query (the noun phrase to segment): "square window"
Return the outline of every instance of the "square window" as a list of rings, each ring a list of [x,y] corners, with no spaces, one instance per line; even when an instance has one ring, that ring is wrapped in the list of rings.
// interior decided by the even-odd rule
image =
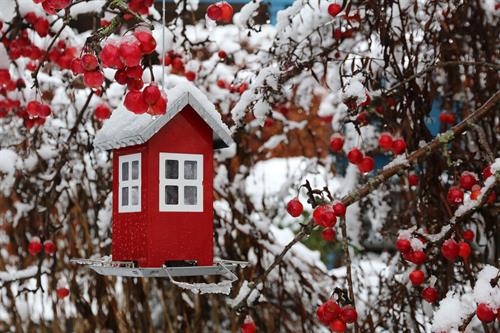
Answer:
[[[139,177],[139,161],[135,160],[137,161],[132,161],[132,172],[131,179],[134,180],[138,179]]]
[[[129,178],[129,163],[127,162],[123,162],[122,165],[122,170],[121,175],[122,181],[127,181]]]
[[[129,191],[128,187],[123,187],[121,191],[121,205],[124,206],[128,206],[129,204]]]
[[[179,201],[178,198],[179,197],[178,190],[178,186],[165,186],[165,204],[170,205],[177,205]]]
[[[195,161],[185,161],[184,164],[184,178],[187,179],[193,180],[197,178],[197,162]]]
[[[195,186],[185,186],[184,189],[184,204],[189,205],[196,205],[197,203],[197,187]]]
[[[165,178],[168,179],[178,179],[179,177],[179,161],[175,160],[166,160],[165,163]]]
[[[131,189],[131,205],[136,206],[139,204],[139,187],[137,186],[133,186]]]

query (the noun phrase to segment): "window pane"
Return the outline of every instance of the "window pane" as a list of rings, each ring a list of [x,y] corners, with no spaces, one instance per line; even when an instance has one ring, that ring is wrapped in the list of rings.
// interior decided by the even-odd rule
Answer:
[[[132,161],[132,174],[131,179],[133,179],[134,180],[139,178],[139,161],[135,160],[137,161]]]
[[[165,163],[165,178],[168,179],[178,179],[179,169],[179,161],[175,160],[166,160]]]
[[[122,189],[121,198],[122,202],[121,205],[124,206],[128,206],[129,202],[129,196],[128,198],[129,191],[128,187],[123,187]]]
[[[197,203],[197,187],[195,186],[185,186],[184,189],[184,203],[187,205],[196,205]]]
[[[131,205],[136,206],[139,204],[139,187],[137,186],[133,186],[131,190]]]
[[[197,177],[197,162],[195,161],[185,161],[184,164],[184,178],[187,179],[196,179]]]
[[[129,178],[129,163],[127,162],[123,162],[122,165],[121,175],[122,181],[127,181]]]
[[[166,186],[165,189],[165,204],[170,205],[177,205],[178,203],[178,186]]]

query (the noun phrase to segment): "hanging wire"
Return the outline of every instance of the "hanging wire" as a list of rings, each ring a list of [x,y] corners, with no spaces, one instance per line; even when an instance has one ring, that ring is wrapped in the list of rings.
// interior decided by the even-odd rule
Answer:
[[[162,71],[162,80],[161,82],[162,86],[162,90],[165,91],[165,40],[165,31],[166,27],[165,16],[166,9],[165,11],[166,4],[166,0],[162,0],[162,55],[161,59]]]

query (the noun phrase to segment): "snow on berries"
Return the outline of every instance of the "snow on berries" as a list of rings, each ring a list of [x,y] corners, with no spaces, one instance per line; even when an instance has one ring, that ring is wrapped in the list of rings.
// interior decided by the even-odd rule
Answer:
[[[289,214],[293,217],[297,217],[301,215],[303,211],[303,206],[301,202],[300,202],[298,198],[293,198],[295,199],[290,200],[287,205],[287,210]]]
[[[488,304],[480,303],[477,307],[476,312],[477,318],[484,323],[488,323],[493,322],[496,318],[495,312],[493,310]]]

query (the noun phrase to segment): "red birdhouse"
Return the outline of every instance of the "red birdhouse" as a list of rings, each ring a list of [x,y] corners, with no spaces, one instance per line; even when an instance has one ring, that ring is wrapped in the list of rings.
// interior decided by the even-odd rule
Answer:
[[[227,147],[233,143],[230,132],[213,105],[202,92],[191,85],[182,85],[168,92],[168,107],[165,115],[154,117],[147,114],[137,115],[122,108],[116,109],[96,136],[94,143],[95,148],[113,151],[112,263],[119,263],[111,266],[142,268],[181,267],[197,266],[211,267],[213,263],[213,150]],[[131,272],[104,271],[100,274],[127,275]],[[138,270],[142,276],[150,275],[152,271]]]

